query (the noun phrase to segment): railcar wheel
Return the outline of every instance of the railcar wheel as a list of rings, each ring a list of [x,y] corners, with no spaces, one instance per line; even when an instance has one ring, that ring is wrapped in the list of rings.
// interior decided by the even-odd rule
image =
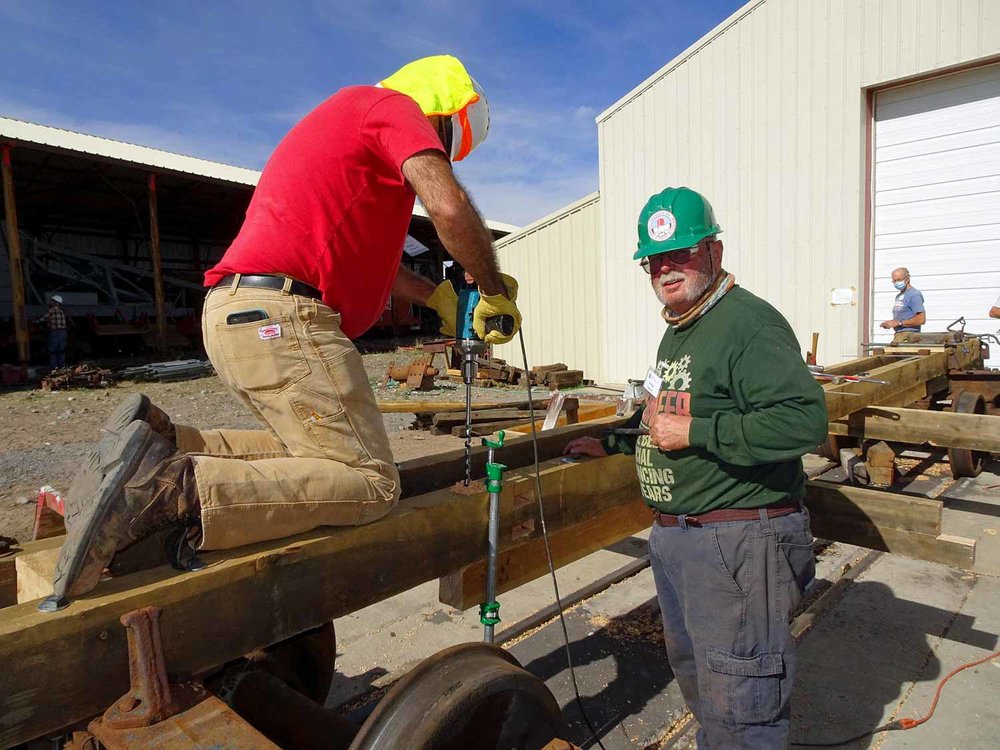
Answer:
[[[522,668],[515,658],[500,648],[482,643],[467,643],[446,649],[425,660],[403,677],[382,700],[360,730],[349,750],[535,750],[539,750],[564,732],[558,703],[543,682]]]
[[[959,448],[948,448],[948,455],[952,474],[955,479],[966,477],[976,477],[981,473],[984,463],[988,456],[985,452]],[[953,399],[952,411],[957,413],[974,414],[986,414],[985,401],[983,396],[974,392],[962,390],[958,392]]]

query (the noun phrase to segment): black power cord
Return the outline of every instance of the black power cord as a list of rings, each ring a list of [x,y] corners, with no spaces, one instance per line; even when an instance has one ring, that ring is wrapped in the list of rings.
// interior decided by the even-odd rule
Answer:
[[[576,703],[594,741],[601,750],[606,750],[600,739],[582,703],[571,655],[569,638],[548,537],[542,495],[540,476],[540,466],[530,374],[522,330],[518,331],[527,387],[529,412],[534,458],[534,481],[543,540],[564,640],[564,647]]]

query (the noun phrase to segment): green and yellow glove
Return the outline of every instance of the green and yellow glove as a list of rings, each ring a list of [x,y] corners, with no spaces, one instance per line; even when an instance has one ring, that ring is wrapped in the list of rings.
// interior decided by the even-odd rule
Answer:
[[[513,339],[521,325],[522,316],[515,303],[519,284],[509,275],[501,274],[502,278],[507,289],[507,295],[486,295],[481,293],[480,300],[474,311],[473,318],[473,326],[477,335],[486,343],[492,345],[506,343]],[[486,332],[486,321],[490,318],[507,315],[512,317],[514,321],[513,329],[508,336],[498,331]]]
[[[458,297],[453,285],[448,279],[438,285],[426,301],[426,306],[435,310],[441,319],[440,333],[445,336],[453,338],[456,334],[456,321]]]

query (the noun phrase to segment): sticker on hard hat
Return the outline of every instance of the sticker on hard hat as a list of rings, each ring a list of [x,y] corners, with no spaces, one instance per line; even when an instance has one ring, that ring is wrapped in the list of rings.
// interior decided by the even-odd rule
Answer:
[[[664,210],[659,210],[651,215],[647,223],[647,231],[651,240],[658,242],[662,242],[668,240],[673,236],[676,229],[676,220],[674,216],[670,211]]]

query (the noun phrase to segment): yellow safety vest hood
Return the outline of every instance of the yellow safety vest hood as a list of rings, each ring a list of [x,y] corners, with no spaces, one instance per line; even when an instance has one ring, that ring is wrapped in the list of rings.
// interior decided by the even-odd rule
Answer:
[[[449,155],[452,161],[460,161],[485,140],[489,127],[489,104],[482,89],[457,58],[449,55],[441,55],[423,58],[410,63],[377,84],[381,87],[401,92],[414,99],[426,116],[451,116],[453,135]]]

